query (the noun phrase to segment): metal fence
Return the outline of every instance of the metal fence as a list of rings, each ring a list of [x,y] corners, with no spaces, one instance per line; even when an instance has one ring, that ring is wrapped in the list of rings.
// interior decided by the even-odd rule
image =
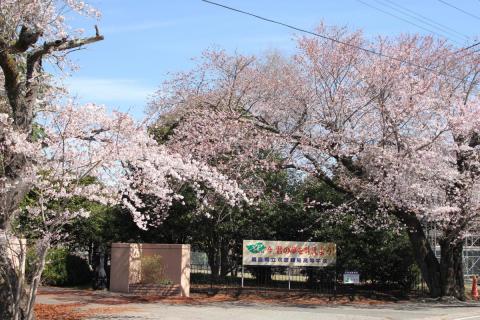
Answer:
[[[240,268],[221,276],[212,274],[209,266],[205,264],[191,264],[191,292],[224,292],[244,290],[253,291],[263,291],[306,292],[333,296],[338,295],[373,295],[399,298],[411,296],[422,296],[428,294],[428,289],[425,283],[418,274],[412,274],[409,280],[402,283],[385,282],[381,283],[373,283],[365,280],[359,284],[343,284],[343,274],[339,274],[334,268],[296,267],[245,266],[243,274],[243,287],[242,283],[242,272]]]

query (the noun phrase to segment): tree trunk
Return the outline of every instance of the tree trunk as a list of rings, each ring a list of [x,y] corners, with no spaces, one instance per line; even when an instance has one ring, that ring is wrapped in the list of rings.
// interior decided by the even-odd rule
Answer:
[[[229,262],[228,256],[229,250],[228,241],[223,240],[221,244],[220,251],[220,276],[222,277],[226,277],[227,275],[231,270],[231,266]]]
[[[407,225],[407,230],[414,254],[416,262],[420,269],[422,276],[428,286],[431,297],[452,296],[461,300],[465,300],[463,269],[463,241],[458,241],[455,234],[445,234],[443,239],[440,242],[441,258],[439,262],[426,236],[421,223],[415,215],[404,212],[396,212],[395,214],[401,221]]]
[[[0,319],[19,319],[20,307],[15,298],[17,295],[19,280],[17,274],[13,268],[10,259],[8,258],[9,252],[8,244],[0,239],[0,254],[2,275],[0,279]],[[4,234],[4,233],[0,231],[0,234]]]
[[[47,253],[51,243],[45,242],[42,243],[39,243],[37,250],[38,250],[37,255],[37,261],[36,261],[32,280],[30,285],[30,289],[28,293],[24,293],[28,296],[28,303],[26,309],[25,316],[24,320],[31,320],[35,319],[34,308],[38,287],[41,285],[41,277],[45,266],[46,258]]]
[[[211,275],[212,280],[216,280],[218,278],[220,269],[219,252],[219,250],[214,246],[212,246],[208,248],[207,252],[208,262],[210,267]]]
[[[414,254],[415,259],[417,264],[420,269],[422,277],[426,283],[432,297],[439,297],[442,295],[441,284],[440,265],[423,230],[409,230],[408,233]]]
[[[453,296],[461,300],[466,300],[465,293],[463,267],[463,241],[449,241],[447,238],[440,241],[441,257],[440,265],[441,283],[441,294],[444,296]]]
[[[22,320],[27,319],[28,294],[25,285],[25,279],[23,265],[26,258],[26,248],[20,240],[8,236],[5,231],[0,229],[0,268],[1,272],[0,281],[0,319],[5,319]]]
[[[407,231],[414,254],[415,260],[421,272],[422,277],[428,286],[431,297],[439,297],[442,295],[441,282],[440,265],[431,246],[420,222],[416,216],[403,211],[401,212],[396,212],[395,214],[399,220],[407,226]]]

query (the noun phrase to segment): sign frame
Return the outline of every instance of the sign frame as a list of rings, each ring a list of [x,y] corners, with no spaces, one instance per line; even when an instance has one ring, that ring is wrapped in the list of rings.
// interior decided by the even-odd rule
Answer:
[[[296,267],[324,267],[336,265],[336,244],[331,242],[317,242],[295,241],[282,241],[260,240],[243,240],[242,251],[242,265],[255,266],[273,266]]]

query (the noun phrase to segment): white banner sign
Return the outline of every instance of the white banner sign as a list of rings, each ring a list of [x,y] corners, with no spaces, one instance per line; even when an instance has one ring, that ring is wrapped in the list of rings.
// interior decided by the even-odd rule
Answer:
[[[243,240],[243,257],[242,259],[243,265],[258,265],[281,266],[289,266],[294,267],[305,266],[324,267],[336,264],[336,245],[333,243],[309,242],[277,241],[253,240]]]

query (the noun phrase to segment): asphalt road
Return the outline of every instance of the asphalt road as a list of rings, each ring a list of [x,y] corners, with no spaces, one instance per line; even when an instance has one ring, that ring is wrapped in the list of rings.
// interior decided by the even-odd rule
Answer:
[[[171,302],[164,301],[136,300],[128,296],[107,292],[46,288],[37,298],[38,304],[49,305],[54,308],[75,303],[77,310],[82,311],[92,319],[122,319],[149,320],[153,319],[168,320],[241,320],[311,320],[377,320],[381,319],[396,320],[414,320],[418,319],[433,320],[480,320],[480,302],[405,302],[374,304],[331,304],[325,305],[291,304],[275,304],[274,300],[269,303],[240,300],[202,303],[201,299],[188,303],[175,300]]]
[[[158,303],[150,304],[130,304],[132,310],[110,315],[97,316],[91,319],[130,319],[145,320],[149,319],[176,320],[182,319],[189,320],[245,320],[249,319],[262,320],[311,320],[377,320],[381,319],[396,320],[432,319],[453,320],[480,320],[480,306],[470,305],[430,305],[404,304],[386,305],[379,307],[354,307],[350,306],[322,307],[290,307],[252,304],[242,305],[235,303],[221,303],[210,305],[199,305],[192,306],[184,305],[171,305]]]

